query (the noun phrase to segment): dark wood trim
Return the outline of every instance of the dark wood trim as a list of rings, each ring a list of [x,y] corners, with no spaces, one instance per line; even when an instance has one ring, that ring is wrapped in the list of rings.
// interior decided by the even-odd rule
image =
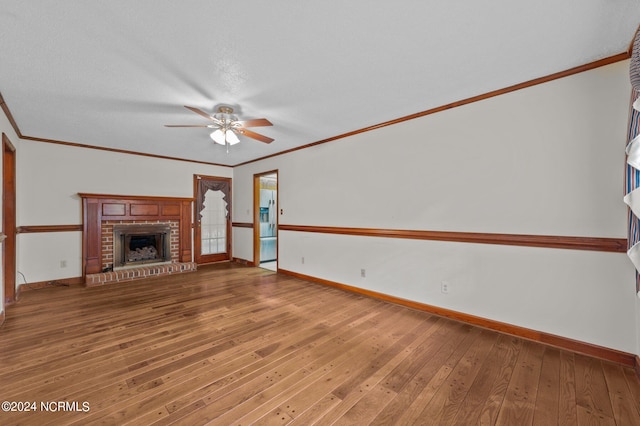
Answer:
[[[635,364],[634,369],[637,377],[640,382],[640,355],[637,355],[635,358]]]
[[[260,216],[259,212],[260,202],[260,192],[259,188],[260,184],[260,174],[254,174],[253,179],[253,209],[252,214],[253,220],[256,225],[253,229],[252,236],[252,242],[253,248],[252,252],[253,256],[253,261],[255,265],[259,266],[260,262]]]
[[[130,155],[135,155],[177,161],[183,161],[191,163],[202,164],[226,167],[233,167],[227,165],[216,163],[201,161],[184,159],[175,157],[165,156],[120,149],[95,146],[65,141],[23,135],[20,130],[8,106],[0,93],[0,105],[18,137],[21,139],[37,142],[49,143],[88,149],[100,150],[105,151]]]
[[[276,178],[276,220],[276,260],[278,259],[279,253],[279,241],[278,237],[279,227],[279,213],[278,178],[278,169],[277,169],[254,174],[253,179],[253,220],[256,225],[253,229],[253,254],[254,264],[258,266],[260,265],[260,259],[261,255],[260,251],[261,247],[260,234],[260,178],[264,176],[276,174]]]
[[[6,238],[2,243],[2,259],[4,287],[4,307],[18,300],[19,295],[16,290],[17,261],[16,246],[16,150],[6,134],[2,132],[2,207],[3,211],[2,222],[2,232]]]
[[[248,228],[253,229],[253,223],[247,223],[237,222],[233,222],[232,225],[232,227],[244,228]]]
[[[23,137],[17,124],[8,106],[4,100],[1,93],[0,94],[0,108],[2,109],[15,132],[18,137],[21,138]]]
[[[234,257],[232,258],[233,262],[248,266],[255,267],[255,262],[245,259]]]
[[[111,152],[130,155],[134,155],[176,161],[182,161],[191,163],[202,164],[232,168],[233,166],[217,163],[180,158],[134,151],[90,145],[71,142],[58,140],[27,136],[20,136],[21,139],[30,141],[55,144],[81,148],[98,150]]]
[[[433,114],[439,112],[487,99],[548,82],[608,65],[625,60],[629,59],[630,55],[627,51],[616,55],[566,70],[493,91],[454,102],[427,110],[398,118],[374,125],[335,136],[259,158],[234,165],[234,167],[245,165],[273,157],[278,156],[330,142],[396,124]]]
[[[422,303],[352,286],[331,281],[287,270],[279,269],[278,273],[337,288],[358,294],[416,309],[481,327],[542,343],[563,349],[637,368],[637,355],[580,341],[505,323],[452,310]]]
[[[62,232],[75,232],[84,230],[82,224],[74,225],[68,224],[70,225],[43,225],[21,226],[16,229],[16,234],[33,233],[39,233]]]
[[[192,235],[192,201],[182,200],[180,203],[181,207],[180,220],[179,260],[183,263],[187,263],[193,261],[192,242],[193,244]]]
[[[66,287],[74,285],[84,285],[85,281],[83,277],[73,277],[69,278],[66,278],[50,280],[30,283],[26,283],[19,286],[19,291],[28,291],[51,287]]]
[[[83,269],[82,267],[83,278],[87,275],[99,272],[102,268],[102,244],[100,243],[102,236],[101,225],[102,221],[101,212],[101,202],[99,198],[82,196],[82,211],[83,223],[82,246]]]
[[[230,261],[232,257],[232,227],[231,218],[233,214],[233,186],[232,178],[226,177],[212,176],[193,174],[193,218],[192,218],[194,229],[193,233],[194,237],[193,248],[194,251],[193,256],[195,262],[199,265],[221,262]],[[201,239],[200,214],[199,212],[201,200],[198,195],[199,181],[206,180],[225,182],[228,183],[229,190],[227,202],[228,217],[226,221],[226,253],[207,254],[205,255],[201,254],[202,249],[201,244]]]
[[[480,233],[442,231],[363,228],[335,227],[288,225],[281,224],[278,229],[282,231],[290,231],[377,237],[443,241],[486,244],[492,244],[550,248],[627,253],[627,240],[622,238],[579,237],[514,234]]]

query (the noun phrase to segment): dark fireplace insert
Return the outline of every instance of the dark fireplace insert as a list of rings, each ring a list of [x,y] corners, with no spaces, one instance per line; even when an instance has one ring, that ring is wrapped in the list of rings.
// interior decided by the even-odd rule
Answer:
[[[171,230],[169,224],[120,224],[113,227],[113,245],[114,249],[113,258],[113,269],[123,268],[137,265],[155,263],[171,262],[170,243],[170,236]]]

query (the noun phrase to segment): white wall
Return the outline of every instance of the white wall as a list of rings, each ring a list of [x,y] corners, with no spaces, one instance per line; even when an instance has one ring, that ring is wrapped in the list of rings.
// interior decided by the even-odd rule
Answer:
[[[279,169],[280,224],[601,237],[626,238],[626,207],[622,201],[624,152],[629,99],[628,62],[623,62],[326,144],[234,168],[234,221],[251,222],[252,174]],[[472,244],[281,232],[279,244],[279,267],[288,270],[588,342],[629,352],[638,352],[633,269],[625,254]],[[252,254],[250,233],[236,234],[234,252]],[[439,292],[442,279],[451,284],[448,296]],[[366,268],[366,279],[360,277],[360,269]]]
[[[23,140],[20,144],[17,166],[17,206],[18,226],[53,225],[67,225],[82,224],[82,205],[78,193],[180,197],[193,197],[193,174],[199,174],[224,177],[231,177],[233,173],[231,168],[133,155],[54,144]],[[18,269],[26,278],[29,283],[82,276],[81,245],[81,232],[42,233],[19,234],[17,244]],[[67,267],[61,267],[60,261],[67,261]],[[23,284],[22,276],[18,276],[18,284]]]

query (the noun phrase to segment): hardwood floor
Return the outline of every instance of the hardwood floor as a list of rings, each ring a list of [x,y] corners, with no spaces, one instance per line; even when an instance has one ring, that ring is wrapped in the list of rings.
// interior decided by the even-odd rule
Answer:
[[[0,335],[0,400],[35,403],[36,412],[0,412],[1,425],[121,424],[194,425],[206,424],[385,425],[431,424],[542,425],[567,424],[640,425],[640,384],[632,369],[406,308],[261,269],[232,264],[201,267],[198,272],[99,287],[46,288],[23,293],[20,301],[9,308]]]

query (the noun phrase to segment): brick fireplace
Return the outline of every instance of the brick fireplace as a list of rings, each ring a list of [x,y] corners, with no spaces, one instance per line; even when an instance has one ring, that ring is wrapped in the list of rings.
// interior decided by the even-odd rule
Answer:
[[[191,250],[191,210],[192,198],[182,198],[89,194],[79,194],[83,201],[83,276],[86,285],[93,285],[124,281],[151,276],[191,271],[196,269]]]

